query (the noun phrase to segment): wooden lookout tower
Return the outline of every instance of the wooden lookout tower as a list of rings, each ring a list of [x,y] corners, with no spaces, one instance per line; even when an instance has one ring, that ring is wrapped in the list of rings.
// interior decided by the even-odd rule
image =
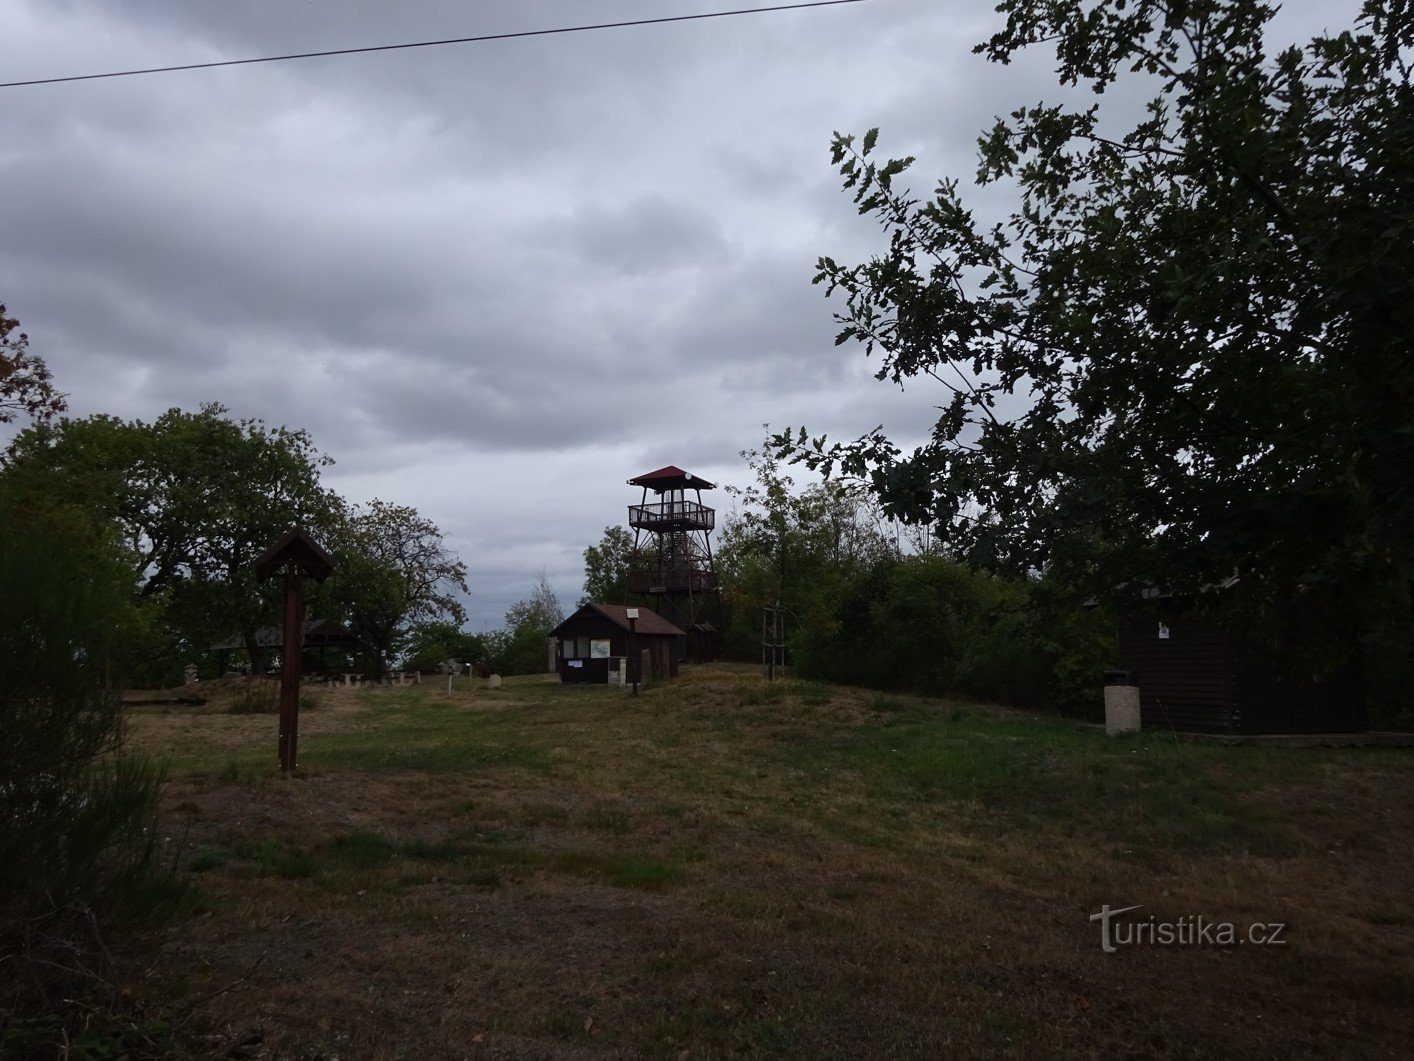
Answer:
[[[713,484],[671,465],[628,480],[629,485],[643,488],[641,503],[629,506],[629,525],[636,534],[628,582],[629,593],[649,596],[660,614],[688,633],[688,656],[701,663],[711,659],[711,627],[703,604],[715,596],[717,588],[709,536],[715,525],[715,510],[701,503],[701,491],[715,488]]]

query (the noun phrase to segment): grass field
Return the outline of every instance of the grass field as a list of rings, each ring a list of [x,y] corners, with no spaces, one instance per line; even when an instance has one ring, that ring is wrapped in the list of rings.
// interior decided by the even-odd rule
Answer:
[[[215,1053],[244,1038],[248,1057],[439,1057],[1406,1057],[1414,1030],[1414,754],[1401,750],[1230,748],[1179,742],[1169,733],[1116,739],[1070,722],[978,706],[792,682],[767,685],[750,669],[713,664],[631,699],[623,691],[520,678],[495,691],[465,683],[318,692],[302,716],[300,777],[277,775],[275,716],[204,708],[134,710],[131,743],[170,760],[164,837],[198,882],[206,909],[132,955],[130,995],[149,1006],[184,1011]],[[1137,905],[1124,921],[1285,923],[1284,945],[1132,945],[1104,954],[1094,912]]]

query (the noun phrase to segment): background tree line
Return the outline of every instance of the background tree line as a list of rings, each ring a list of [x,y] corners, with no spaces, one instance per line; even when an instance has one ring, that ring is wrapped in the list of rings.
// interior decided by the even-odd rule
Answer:
[[[504,626],[499,629],[472,633],[451,622],[423,624],[413,631],[408,644],[406,664],[409,668],[430,672],[446,661],[473,665],[483,675],[494,673],[505,676],[544,673],[548,670],[550,632],[565,616],[558,597],[542,570],[537,576],[530,596],[511,605],[504,618]]]
[[[378,675],[400,656],[421,625],[464,621],[465,566],[446,546],[437,527],[414,509],[376,499],[366,504],[351,504],[321,482],[321,471],[332,463],[305,431],[233,417],[215,402],[194,413],[173,408],[150,423],[107,416],[40,421],[19,433],[6,453],[0,479],[10,503],[26,510],[64,512],[67,519],[91,526],[125,572],[140,623],[109,662],[111,680],[124,686],[177,684],[187,663],[196,663],[204,677],[214,676],[217,661],[209,647],[234,635],[245,645],[246,658],[259,667],[266,657],[257,642],[257,631],[280,624],[279,585],[256,583],[251,563],[290,526],[305,526],[337,559],[335,571],[324,584],[308,588],[310,614],[344,624],[361,642],[351,666]]]
[[[761,660],[762,609],[779,601],[785,613],[787,661],[799,676],[877,688],[974,697],[1023,706],[1085,714],[1097,712],[1103,671],[1114,664],[1115,628],[1107,608],[1095,607],[1051,580],[993,572],[970,565],[922,529],[889,521],[873,496],[862,485],[824,479],[799,489],[768,448],[742,453],[753,476],[750,486],[729,489],[736,505],[724,524],[716,554],[720,588],[720,653],[733,659]]]

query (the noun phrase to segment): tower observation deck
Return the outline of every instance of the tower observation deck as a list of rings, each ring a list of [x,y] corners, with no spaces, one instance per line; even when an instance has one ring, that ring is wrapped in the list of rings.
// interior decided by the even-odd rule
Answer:
[[[653,597],[661,614],[689,632],[703,624],[702,603],[717,590],[709,534],[715,527],[715,510],[701,502],[701,491],[715,488],[713,484],[671,465],[628,480],[629,485],[642,487],[641,503],[629,506],[628,524],[636,532],[628,583],[629,592]]]

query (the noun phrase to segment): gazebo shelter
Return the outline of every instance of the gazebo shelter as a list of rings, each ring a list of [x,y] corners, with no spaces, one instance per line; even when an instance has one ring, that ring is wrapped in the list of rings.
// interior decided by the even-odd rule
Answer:
[[[342,625],[331,620],[310,619],[303,622],[303,649],[319,649],[321,671],[327,670],[327,651],[332,648],[344,653],[355,651],[363,642]],[[218,673],[226,673],[230,651],[245,651],[248,646],[243,636],[238,634],[211,646],[211,650],[218,653]],[[255,647],[262,650],[279,650],[283,643],[283,632],[279,626],[261,627],[254,634]],[[252,672],[261,670],[258,661],[251,660]]]

